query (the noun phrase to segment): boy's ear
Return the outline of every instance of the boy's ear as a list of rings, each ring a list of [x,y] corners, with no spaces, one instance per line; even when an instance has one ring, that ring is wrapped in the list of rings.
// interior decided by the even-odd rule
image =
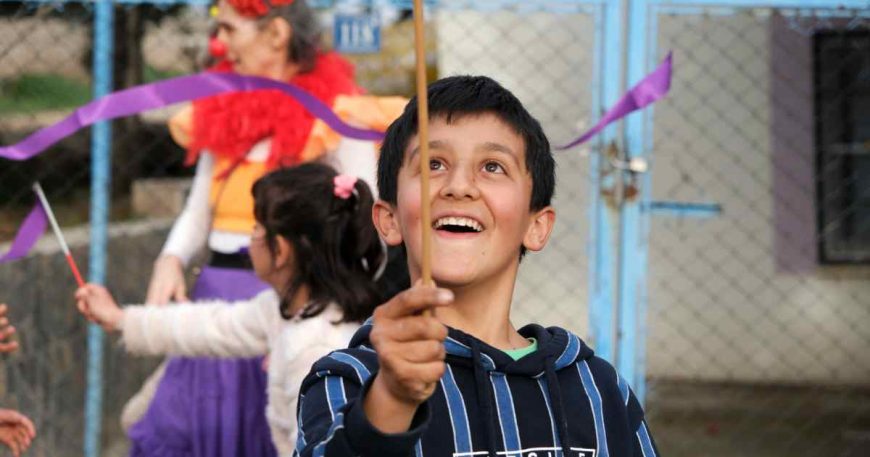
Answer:
[[[531,215],[531,219],[523,240],[523,246],[530,251],[539,251],[544,248],[552,232],[555,222],[555,211],[550,205],[544,208],[535,212]]]
[[[374,225],[382,239],[390,246],[399,246],[403,241],[399,222],[394,209],[392,205],[382,200],[377,200],[372,207],[372,218]]]
[[[267,35],[268,44],[274,49],[288,48],[291,41],[293,33],[293,28],[285,19],[278,17],[272,19],[267,23],[265,31]]]

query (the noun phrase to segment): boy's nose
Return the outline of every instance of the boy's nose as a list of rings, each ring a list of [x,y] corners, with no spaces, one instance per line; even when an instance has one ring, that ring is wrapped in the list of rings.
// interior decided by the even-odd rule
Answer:
[[[473,200],[479,198],[480,194],[478,187],[477,187],[474,173],[470,171],[456,167],[448,172],[444,184],[439,193],[443,198],[460,199],[469,199]]]

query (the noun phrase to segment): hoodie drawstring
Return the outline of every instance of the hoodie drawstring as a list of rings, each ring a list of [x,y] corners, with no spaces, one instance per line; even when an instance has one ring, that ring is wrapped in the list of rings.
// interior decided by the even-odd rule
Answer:
[[[488,375],[484,370],[481,358],[481,353],[478,342],[472,339],[470,344],[472,355],[473,373],[477,392],[478,406],[482,413],[485,424],[484,431],[486,437],[488,457],[497,457],[497,450],[496,435],[494,413],[492,405],[494,395],[490,387],[488,380]]]
[[[563,455],[570,452],[571,446],[568,440],[569,436],[567,428],[567,419],[565,415],[561,394],[560,384],[556,375],[554,358],[551,356],[546,358],[545,363],[545,375],[548,393],[554,412],[556,427],[559,436],[560,444],[563,450]]]

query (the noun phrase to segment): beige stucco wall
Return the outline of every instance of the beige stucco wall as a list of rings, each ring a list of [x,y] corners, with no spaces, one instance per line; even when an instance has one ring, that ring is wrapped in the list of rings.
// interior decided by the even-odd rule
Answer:
[[[870,379],[870,271],[867,266],[821,266],[816,260],[812,35],[814,24],[757,12],[732,16],[660,17],[659,48],[674,50],[676,71],[670,97],[656,106],[652,181],[653,199],[721,203],[724,213],[712,219],[683,219],[653,215],[650,234],[648,375],[722,381],[868,383]]]

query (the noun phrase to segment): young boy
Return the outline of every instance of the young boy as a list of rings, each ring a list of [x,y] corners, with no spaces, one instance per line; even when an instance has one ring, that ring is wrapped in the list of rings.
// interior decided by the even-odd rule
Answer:
[[[489,78],[463,76],[443,79],[429,86],[432,220],[420,221],[420,186],[416,100],[411,101],[400,118],[389,127],[382,149],[377,176],[381,199],[373,209],[373,221],[388,245],[405,245],[413,287],[378,308],[371,321],[360,329],[347,349],[335,352],[317,362],[301,388],[297,450],[301,456],[365,456],[652,457],[658,454],[645,423],[641,405],[611,365],[596,356],[578,337],[558,327],[545,328],[532,324],[516,330],[508,318],[519,264],[526,250],[539,251],[545,246],[556,218],[550,203],[554,188],[554,161],[541,126],[512,94]],[[421,222],[432,226],[432,275],[440,288],[421,286]]]

